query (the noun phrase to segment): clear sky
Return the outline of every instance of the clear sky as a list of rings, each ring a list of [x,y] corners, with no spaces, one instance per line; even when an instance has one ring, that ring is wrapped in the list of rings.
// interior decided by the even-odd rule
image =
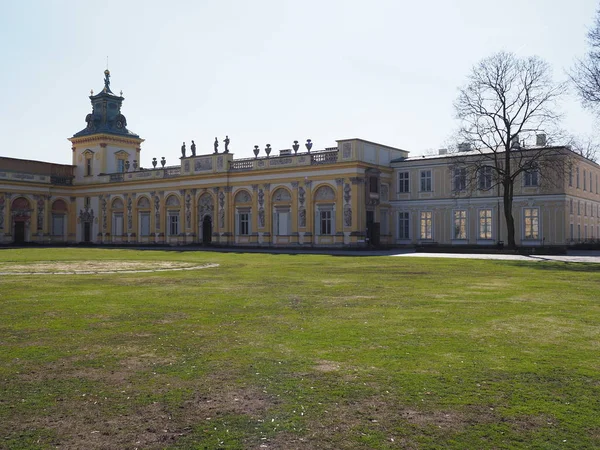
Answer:
[[[4,0],[0,16],[1,97],[0,118],[1,155],[71,164],[70,136],[84,128],[86,115],[90,112],[89,91],[100,92],[108,54],[112,92],[123,91],[128,128],[143,137],[141,165],[149,168],[152,157],[166,157],[168,165],[179,163],[181,141],[195,140],[198,154],[211,153],[215,136],[221,141],[228,135],[235,158],[252,156],[253,146],[270,144],[276,150],[291,147],[293,140],[313,139],[315,149],[334,146],[336,139],[358,137],[409,150],[414,155],[443,147],[457,126],[452,105],[473,64],[501,49],[523,56],[538,55],[550,63],[556,80],[564,80],[569,66],[586,51],[586,31],[593,24],[598,0],[436,0],[424,1],[384,0],[158,1],[88,1]],[[593,133],[596,123],[591,115],[582,110],[574,96],[564,100],[565,129],[580,136]]]

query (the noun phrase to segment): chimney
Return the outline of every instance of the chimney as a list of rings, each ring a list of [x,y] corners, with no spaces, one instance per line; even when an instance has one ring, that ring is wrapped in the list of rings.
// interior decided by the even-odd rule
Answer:
[[[467,152],[471,150],[471,144],[468,142],[462,142],[464,143],[459,143],[458,147],[458,151],[461,152]]]
[[[520,149],[521,147],[519,140],[519,136],[518,135],[514,135],[511,140],[511,148],[514,149]]]
[[[545,147],[547,144],[547,138],[545,133],[541,133],[536,135],[536,146]]]

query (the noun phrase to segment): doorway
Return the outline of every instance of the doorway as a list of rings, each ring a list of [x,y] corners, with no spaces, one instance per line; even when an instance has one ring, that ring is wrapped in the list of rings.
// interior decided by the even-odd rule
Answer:
[[[14,224],[14,243],[17,244],[21,244],[25,243],[25,221],[16,221]]]
[[[90,243],[91,241],[91,223],[89,222],[84,222],[83,225],[84,242],[86,243]]]
[[[210,216],[206,215],[203,220],[202,223],[202,243],[205,244],[210,244],[212,239],[212,221]]]

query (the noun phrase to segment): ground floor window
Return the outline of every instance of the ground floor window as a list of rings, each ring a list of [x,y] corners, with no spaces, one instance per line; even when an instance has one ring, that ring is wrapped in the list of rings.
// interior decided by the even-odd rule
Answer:
[[[139,232],[140,236],[149,236],[150,234],[150,215],[149,211],[144,213],[140,213],[139,218]]]
[[[122,236],[123,234],[123,223],[124,225],[123,213],[114,213],[113,215],[112,230],[112,235],[115,236]]]
[[[483,209],[479,211],[479,234],[478,232],[479,239],[492,239],[492,209]]]
[[[532,239],[536,240],[539,239],[539,208],[524,208],[524,239]]]
[[[467,210],[455,210],[454,213],[453,239],[467,239]]]
[[[65,232],[65,215],[63,214],[53,214],[52,217],[52,227],[51,231],[53,236],[64,236]]]
[[[168,232],[169,236],[175,236],[179,234],[179,216],[178,212],[172,212],[174,213],[169,213],[168,218]]]
[[[319,234],[324,235],[332,235],[332,210],[320,210],[319,213]]]
[[[388,210],[384,209],[380,209],[380,231],[381,235],[388,235],[389,233],[389,225]]]
[[[398,239],[403,239],[405,240],[410,239],[410,232],[409,234],[410,229],[409,212],[398,212]]]
[[[273,217],[273,226],[274,234],[278,236],[286,236],[290,234],[290,225],[291,215],[289,209],[275,209]]]
[[[237,211],[237,219],[236,228],[237,226],[236,235],[250,235],[250,211]]]
[[[427,240],[433,239],[433,216],[431,211],[422,211],[420,214],[420,239]]]

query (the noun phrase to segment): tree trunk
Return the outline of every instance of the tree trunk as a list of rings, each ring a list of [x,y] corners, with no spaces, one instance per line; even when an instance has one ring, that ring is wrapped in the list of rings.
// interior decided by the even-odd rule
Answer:
[[[516,249],[515,234],[515,227],[514,218],[512,213],[513,197],[513,181],[509,179],[503,181],[503,197],[504,211],[505,219],[507,227],[507,247],[510,249]]]

